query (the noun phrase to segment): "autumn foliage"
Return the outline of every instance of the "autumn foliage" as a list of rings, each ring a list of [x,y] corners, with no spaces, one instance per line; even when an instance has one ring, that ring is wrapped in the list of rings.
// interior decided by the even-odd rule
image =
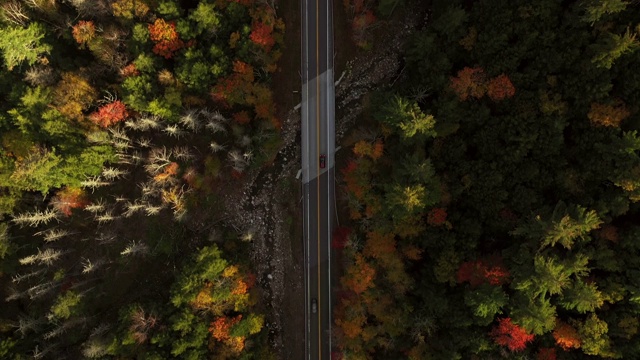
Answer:
[[[122,121],[126,119],[128,115],[125,104],[120,101],[121,100],[117,100],[102,106],[95,112],[88,117],[95,123],[105,128],[114,124]]]
[[[556,360],[557,358],[556,349],[554,348],[540,348],[536,355],[536,360]]]
[[[184,42],[180,39],[176,29],[175,23],[166,21],[158,17],[153,24],[149,24],[148,27],[151,40],[156,43],[153,48],[153,52],[158,55],[165,57],[166,59],[170,59],[174,53],[185,46]]]
[[[274,44],[275,44],[275,40],[273,36],[273,27],[265,23],[260,21],[253,22],[253,24],[249,38],[254,43],[258,45],[263,47],[266,51],[270,51]]]
[[[492,79],[488,79],[482,68],[478,67],[471,68],[467,67],[457,72],[457,76],[450,79],[450,87],[456,94],[461,101],[465,101],[470,97],[480,99],[486,94],[492,100],[497,102],[514,96],[516,90],[512,83],[507,75],[502,74]]]
[[[429,212],[427,216],[427,223],[432,226],[438,226],[442,225],[446,223],[447,215],[446,209],[442,208],[434,208],[429,211]]]
[[[355,254],[354,264],[347,269],[345,275],[342,279],[342,285],[351,290],[357,294],[360,294],[369,288],[374,286],[373,282],[376,273],[374,269],[361,254]]]
[[[349,228],[341,226],[336,228],[333,233],[332,238],[331,246],[334,248],[339,249],[343,249],[346,245],[348,241],[349,236],[353,230]]]
[[[578,348],[582,345],[578,333],[576,329],[570,325],[562,321],[558,321],[553,331],[553,336],[558,346],[565,350],[569,350],[573,348]]]
[[[383,156],[384,148],[384,144],[382,139],[377,139],[374,143],[364,140],[359,141],[354,145],[353,150],[354,154],[360,157],[367,156],[374,160],[376,160]]]
[[[479,99],[486,93],[486,76],[483,69],[479,67],[472,68],[466,67],[457,72],[457,77],[452,77],[450,86],[461,101],[466,101],[470,96]]]
[[[72,34],[74,38],[79,44],[84,45],[94,38],[96,29],[93,21],[86,21],[82,20],[77,23],[72,29]]]
[[[491,100],[496,101],[500,101],[515,96],[515,88],[506,74],[502,74],[497,77],[490,80],[487,87],[487,94]]]
[[[630,113],[623,102],[618,101],[611,104],[592,103],[589,111],[587,115],[589,119],[594,125],[601,126],[619,127],[620,123],[625,119],[630,116]]]
[[[493,285],[501,285],[507,283],[510,275],[508,269],[503,265],[501,256],[490,256],[474,261],[469,261],[462,263],[457,272],[456,277],[458,283],[469,282],[472,287],[475,287],[481,284],[486,283]]]
[[[490,335],[498,345],[507,347],[511,351],[515,352],[524,350],[529,342],[533,341],[534,335],[528,333],[523,329],[517,325],[512,323],[511,318],[503,318],[498,320],[498,324],[494,327],[490,333]]]
[[[90,204],[86,193],[81,188],[69,187],[65,187],[57,192],[53,198],[51,202],[55,209],[67,216],[70,216],[72,212],[72,209],[81,209]]]

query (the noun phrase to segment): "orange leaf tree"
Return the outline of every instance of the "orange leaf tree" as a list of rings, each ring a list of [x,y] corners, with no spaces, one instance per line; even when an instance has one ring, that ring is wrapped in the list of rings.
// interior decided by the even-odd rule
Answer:
[[[456,94],[461,101],[466,101],[470,96],[479,99],[483,97],[487,90],[486,87],[486,77],[482,68],[478,67],[472,68],[466,67],[457,72],[457,77],[452,77],[450,80],[450,87]]]
[[[79,44],[84,45],[95,37],[95,26],[93,21],[88,21],[80,20],[72,29],[72,34],[74,38]]]
[[[570,325],[562,321],[558,321],[552,333],[557,345],[565,350],[569,350],[573,348],[578,348],[582,345],[578,333],[576,329]]]
[[[82,209],[90,203],[85,192],[80,188],[69,187],[65,187],[57,192],[55,196],[52,198],[51,203],[55,209],[56,209],[67,216],[71,216],[72,209]]]
[[[154,23],[148,25],[151,40],[155,43],[153,50],[154,53],[169,59],[174,55],[174,53],[185,46],[184,42],[180,39],[176,29],[175,23],[171,22],[167,22],[163,19],[157,18]]]

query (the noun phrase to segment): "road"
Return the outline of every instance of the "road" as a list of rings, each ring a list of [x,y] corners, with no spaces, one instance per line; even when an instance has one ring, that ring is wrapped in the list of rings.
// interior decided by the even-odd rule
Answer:
[[[301,128],[304,232],[305,276],[305,359],[330,359],[332,314],[331,297],[331,263],[330,248],[331,236],[335,220],[334,183],[335,120],[333,60],[333,37],[332,0],[301,0],[302,30],[301,34],[302,48],[302,62],[301,66],[302,84],[302,121]],[[311,308],[312,298],[317,300],[317,310],[314,314]],[[321,168],[320,155],[326,155],[326,166]]]

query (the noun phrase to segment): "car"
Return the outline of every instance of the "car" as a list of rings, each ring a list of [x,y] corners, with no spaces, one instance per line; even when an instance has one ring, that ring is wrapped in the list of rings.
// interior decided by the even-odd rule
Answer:
[[[311,303],[311,307],[312,313],[317,313],[317,300],[314,298],[313,298]]]
[[[325,154],[321,154],[319,160],[320,168],[324,169],[326,166],[326,156]]]

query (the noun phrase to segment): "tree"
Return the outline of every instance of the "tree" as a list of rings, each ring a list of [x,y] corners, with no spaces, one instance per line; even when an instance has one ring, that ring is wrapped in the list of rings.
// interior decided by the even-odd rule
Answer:
[[[553,331],[553,337],[556,342],[556,344],[566,351],[575,348],[579,348],[581,345],[580,337],[576,329],[570,325],[562,321],[557,321],[556,325]]]
[[[602,126],[619,127],[623,120],[630,116],[630,113],[623,102],[618,100],[610,104],[592,103],[589,111],[587,115],[592,124],[598,126]]]
[[[628,2],[624,0],[588,0],[583,2],[582,6],[585,8],[585,13],[580,20],[590,23],[592,26],[604,16],[607,15],[611,15],[619,13],[625,10],[628,4]]]
[[[72,34],[77,43],[81,45],[85,45],[95,37],[96,29],[93,21],[88,21],[80,20],[72,29]]]
[[[564,308],[570,310],[576,309],[575,310],[580,313],[592,312],[601,307],[604,302],[603,294],[599,291],[594,283],[589,283],[579,280],[575,280],[568,288],[563,291],[562,296],[561,303]]]
[[[117,123],[125,120],[128,116],[125,104],[118,100],[113,101],[100,107],[96,112],[92,113],[89,117],[92,121],[100,126],[105,128]]]
[[[551,247],[558,243],[567,249],[571,249],[576,240],[588,240],[588,233],[593,230],[599,227],[602,223],[595,210],[587,211],[584,207],[572,205],[568,206],[560,200],[557,204],[552,214],[544,218],[539,215],[525,224],[521,225],[511,232],[513,235],[522,236],[531,239],[541,239],[540,249],[547,247]]]
[[[381,105],[374,114],[374,118],[381,123],[394,127],[398,130],[402,138],[409,139],[416,137],[423,138],[435,136],[434,126],[435,122],[434,116],[424,114],[416,101],[412,101],[397,95],[394,95]]]
[[[610,69],[615,61],[625,54],[634,52],[640,47],[640,43],[636,40],[637,33],[632,33],[628,27],[626,32],[622,35],[606,32],[601,36],[595,44],[590,47],[595,54],[591,60],[598,68]]]
[[[487,94],[491,100],[496,101],[500,101],[509,98],[513,97],[515,94],[515,88],[507,75],[502,74],[497,77],[490,80],[487,87]]]
[[[273,27],[263,22],[259,21],[254,21],[249,37],[252,42],[259,46],[263,47],[266,52],[269,52],[275,43],[275,40],[272,34],[273,32]]]
[[[148,27],[151,40],[156,43],[153,48],[153,52],[168,59],[172,58],[175,52],[179,50],[185,46],[184,42],[180,39],[176,30],[176,26],[174,22],[167,22],[161,18],[157,18],[153,24],[149,24]]]
[[[354,258],[354,263],[345,270],[345,275],[340,279],[343,286],[357,294],[361,294],[368,289],[375,286],[374,281],[376,273],[375,268],[373,268],[361,254],[357,253]]]
[[[90,203],[85,192],[81,188],[69,187],[65,187],[57,192],[55,196],[52,198],[51,202],[56,210],[63,214],[67,216],[71,216],[72,209],[82,209]]]
[[[470,96],[479,99],[483,97],[487,90],[486,77],[482,68],[478,67],[472,68],[466,67],[457,72],[457,77],[452,77],[450,80],[450,87],[456,94],[461,101],[466,101]]]
[[[512,323],[510,318],[506,317],[498,320],[498,324],[494,327],[490,333],[490,335],[498,345],[505,346],[511,351],[515,352],[524,350],[529,342],[533,341],[534,335],[528,333],[520,327]]]
[[[92,86],[87,78],[80,74],[71,72],[65,72],[61,74],[61,79],[55,87],[53,93],[53,102],[60,113],[74,120],[82,120],[84,116],[83,111],[87,110],[92,103],[97,100],[98,94],[97,90]]]
[[[590,313],[584,322],[578,322],[578,332],[582,343],[581,348],[584,353],[588,355],[607,357],[619,357],[611,347],[611,343],[608,334],[608,324],[599,318],[595,313]]]
[[[20,27],[5,27],[0,30],[0,48],[5,61],[6,67],[11,71],[15,67],[25,62],[29,65],[33,65],[44,55],[48,55],[52,49],[51,45],[43,42],[46,32],[45,26],[37,22],[31,22],[26,28]]]
[[[500,287],[483,284],[478,287],[465,292],[464,297],[465,303],[471,310],[475,318],[477,318],[479,325],[488,325],[493,321],[495,314],[502,314],[502,309],[508,302],[508,298],[505,292]]]

